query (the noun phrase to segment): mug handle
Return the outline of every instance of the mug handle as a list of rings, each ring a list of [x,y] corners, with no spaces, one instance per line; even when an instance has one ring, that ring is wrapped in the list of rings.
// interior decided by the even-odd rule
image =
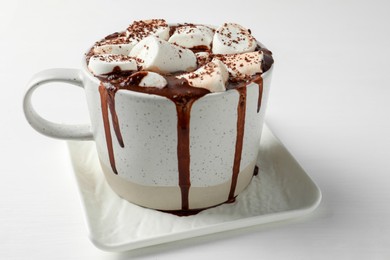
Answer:
[[[62,82],[84,88],[83,82],[81,76],[81,71],[77,69],[68,69],[61,68],[57,69],[51,69],[42,71],[34,75],[28,84],[28,89],[24,97],[23,105],[24,113],[28,122],[35,130],[44,135],[55,138],[70,140],[93,140],[93,136],[90,125],[75,124],[75,125],[55,123],[47,120],[40,116],[33,107],[31,100],[34,92],[38,87],[51,82]]]

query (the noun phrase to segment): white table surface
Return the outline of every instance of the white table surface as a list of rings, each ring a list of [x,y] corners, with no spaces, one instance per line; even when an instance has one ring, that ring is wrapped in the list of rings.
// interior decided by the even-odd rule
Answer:
[[[32,1],[24,0],[12,1],[0,0],[0,121],[0,159],[0,259],[216,259],[350,259],[390,259],[390,21],[388,1],[246,1],[193,1],[186,4],[175,1],[118,1],[62,1],[58,0]],[[79,67],[83,52],[97,39],[109,33],[125,28],[131,21],[146,18],[164,18],[170,22],[186,21],[213,24],[234,21],[251,28],[255,36],[273,51],[276,61],[267,118],[270,127],[320,187],[323,193],[323,201],[314,213],[302,218],[146,248],[120,254],[104,252],[94,247],[88,238],[76,186],[69,161],[65,142],[48,138],[37,133],[27,123],[22,112],[22,99],[27,81],[35,72],[52,67]],[[59,83],[56,88],[44,88],[35,96],[36,108],[49,119],[65,122],[84,122],[88,120],[82,91]]]

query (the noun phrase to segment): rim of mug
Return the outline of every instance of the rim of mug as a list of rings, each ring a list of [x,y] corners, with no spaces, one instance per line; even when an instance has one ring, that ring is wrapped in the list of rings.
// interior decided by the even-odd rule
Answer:
[[[91,80],[97,84],[100,84],[101,82],[97,77],[90,72],[87,66],[85,56],[83,58],[82,66],[84,74],[85,75]],[[235,92],[231,91],[235,89],[231,89],[223,92],[219,92],[209,93],[203,97],[215,97],[232,93],[236,93]],[[161,96],[145,93],[134,91],[127,91],[123,93],[134,95],[138,95],[144,97],[157,96],[155,97],[165,98]],[[272,72],[274,66],[272,63],[272,66],[265,72],[261,74],[262,78],[264,79],[268,77]],[[252,82],[248,84],[248,86],[252,84],[254,82]]]

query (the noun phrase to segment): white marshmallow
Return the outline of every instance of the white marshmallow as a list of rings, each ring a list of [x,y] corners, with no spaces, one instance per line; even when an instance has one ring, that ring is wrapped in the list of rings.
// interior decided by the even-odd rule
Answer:
[[[112,44],[108,44],[106,45],[96,46],[94,49],[94,53],[97,54],[111,54],[128,55],[134,45],[132,44],[116,44],[110,45]]]
[[[199,46],[204,46],[210,49],[213,38],[214,32],[211,28],[205,26],[199,25],[184,25],[176,28],[175,32],[173,34],[168,41],[171,43],[175,43],[182,47],[191,48]]]
[[[139,86],[146,87],[155,87],[161,89],[165,87],[168,84],[166,79],[164,77],[157,73],[151,72],[147,72],[147,75],[143,77],[139,84]]]
[[[128,42],[134,45],[143,39],[147,37],[152,35],[164,40],[169,40],[169,33],[170,29],[168,25],[165,20],[161,19],[152,19],[150,20],[143,20],[134,22],[128,27],[126,31],[126,35]]]
[[[116,67],[123,71],[133,71],[137,70],[137,64],[134,58],[129,57],[129,56],[113,54],[101,54],[99,55],[94,55],[89,59],[88,67],[94,75],[102,75],[107,74],[113,72]]]
[[[210,60],[211,62],[210,53],[206,52],[199,52],[195,53],[195,54],[197,61],[198,66],[202,66],[209,62]]]
[[[128,55],[132,48],[135,44],[127,42],[126,38],[124,37],[119,37],[115,38],[104,40],[100,42],[95,46],[93,50],[94,54],[113,54]]]
[[[195,87],[208,89],[211,92],[222,92],[226,90],[226,86],[225,85],[228,79],[229,74],[225,65],[220,61],[214,58],[214,60],[201,67],[195,71],[178,76],[178,78],[185,78],[191,86]]]
[[[197,67],[197,63],[195,55],[192,51],[173,44],[167,42],[154,36],[150,36],[140,41],[130,52],[130,57],[135,57],[143,70],[152,71],[165,74],[170,73],[181,71],[192,71]]]
[[[94,47],[94,54],[117,54],[128,55],[133,47],[140,41],[148,36],[153,35],[162,39],[168,40],[169,36],[169,27],[165,20],[161,19],[151,19],[153,20],[136,21],[127,28],[126,32],[126,36],[119,35],[117,37],[106,39],[102,41]]]
[[[263,59],[263,53],[259,51],[255,51],[257,52],[253,52],[238,54],[234,54],[219,56],[213,59],[218,59],[222,61],[226,66],[228,70],[231,77],[237,79],[245,79],[258,73],[262,73],[262,67],[261,67]]]
[[[217,29],[214,35],[213,42],[212,52],[215,54],[234,54],[238,53],[251,52],[255,50],[256,46],[256,41],[249,31],[245,28],[240,25],[233,23],[225,23],[224,25]]]
[[[197,58],[203,59],[207,59],[210,55],[210,53],[208,52],[196,52],[195,55]]]

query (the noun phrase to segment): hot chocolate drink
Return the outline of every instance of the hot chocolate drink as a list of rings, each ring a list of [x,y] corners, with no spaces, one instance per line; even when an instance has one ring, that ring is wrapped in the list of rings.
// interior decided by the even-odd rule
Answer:
[[[28,84],[28,88],[23,101],[24,112],[29,123],[37,131],[47,136],[67,140],[94,141],[101,168],[109,185],[116,194],[130,202],[148,208],[172,212],[179,215],[186,215],[227,202],[234,202],[236,197],[249,185],[254,175],[261,174],[257,167],[259,146],[271,82],[273,67],[272,53],[256,40],[249,29],[233,23],[225,23],[218,27],[187,23],[170,25],[163,19],[135,21],[124,31],[111,34],[94,44],[83,57],[81,69],[50,69],[37,73]],[[83,88],[90,117],[89,124],[66,124],[53,122],[42,117],[35,109],[31,99],[36,89],[44,85],[56,85],[51,82],[62,82]]]
[[[236,115],[235,144],[231,148],[234,152],[234,157],[232,161],[228,196],[220,203],[235,201],[237,182],[240,173],[245,132],[246,110],[255,109],[258,114],[262,106],[263,86],[262,74],[269,70],[273,63],[272,53],[260,45],[252,35],[250,30],[233,23],[226,23],[217,28],[204,25],[187,23],[172,25],[168,25],[165,20],[159,19],[133,22],[125,31],[112,34],[97,42],[86,55],[88,68],[92,74],[100,80],[99,90],[106,147],[112,172],[117,175],[124,174],[117,170],[117,160],[114,146],[125,147],[129,144],[124,141],[121,128],[121,120],[116,113],[116,92],[121,91],[128,91],[139,92],[164,97],[172,101],[176,109],[177,123],[176,127],[177,143],[177,154],[178,184],[181,194],[181,206],[177,210],[184,212],[195,209],[190,207],[189,196],[192,185],[191,178],[191,146],[193,142],[190,135],[191,125],[191,110],[194,104],[202,97],[216,93],[233,91],[238,93],[238,99],[236,105]],[[247,87],[251,84],[256,84],[258,89],[257,103],[255,108],[247,108]],[[204,166],[205,171],[210,170]]]

